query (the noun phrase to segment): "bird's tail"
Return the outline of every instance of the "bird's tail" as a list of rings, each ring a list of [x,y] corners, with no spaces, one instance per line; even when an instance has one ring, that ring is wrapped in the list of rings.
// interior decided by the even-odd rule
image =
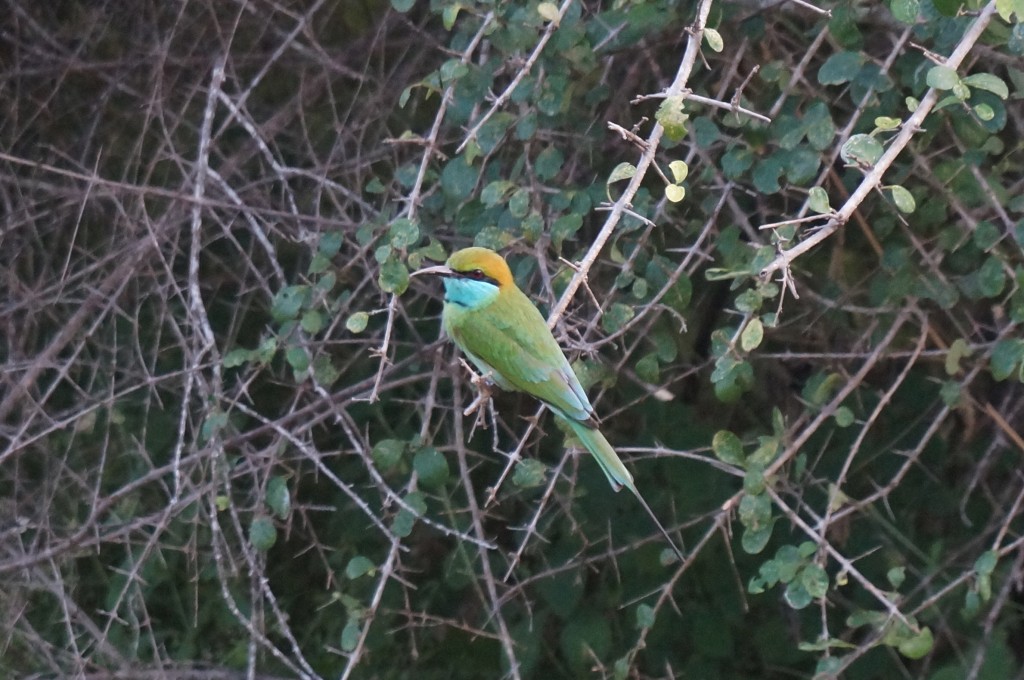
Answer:
[[[575,419],[562,417],[562,420],[568,424],[573,433],[582,444],[594,457],[600,465],[610,484],[617,493],[624,486],[635,494],[636,490],[632,475],[622,462],[614,449],[599,430]]]
[[[597,428],[571,418],[567,418],[559,414],[560,418],[567,423],[574,434],[598,462],[613,489],[617,492],[623,487],[630,490],[645,510],[678,557],[681,563],[685,561],[684,554],[667,532],[636,487],[631,474],[625,466],[612,446]]]

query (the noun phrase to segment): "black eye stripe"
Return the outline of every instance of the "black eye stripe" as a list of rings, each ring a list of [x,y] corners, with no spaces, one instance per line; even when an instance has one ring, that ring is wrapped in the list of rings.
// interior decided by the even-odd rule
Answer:
[[[481,269],[476,269],[467,271],[455,272],[457,277],[478,281],[486,281],[494,284],[499,285],[497,281],[489,276]]]

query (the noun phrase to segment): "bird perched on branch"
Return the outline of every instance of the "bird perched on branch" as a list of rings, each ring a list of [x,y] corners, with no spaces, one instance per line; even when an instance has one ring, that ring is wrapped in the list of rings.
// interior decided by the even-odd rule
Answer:
[[[516,285],[505,259],[497,253],[486,248],[472,247],[454,252],[445,265],[424,268],[414,273],[439,275],[443,278],[445,293],[442,319],[445,331],[483,375],[502,389],[522,391],[539,399],[564,421],[587,450],[595,457],[615,492],[625,487],[634,494],[682,562],[684,556],[637,489],[631,474],[599,429],[593,408],[575,373],[554,338],[539,310]]]

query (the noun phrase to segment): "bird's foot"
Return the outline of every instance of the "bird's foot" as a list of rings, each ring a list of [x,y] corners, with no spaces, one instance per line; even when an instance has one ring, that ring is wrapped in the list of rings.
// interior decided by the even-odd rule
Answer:
[[[475,430],[477,426],[487,430],[487,425],[484,407],[490,403],[492,393],[492,389],[495,384],[492,378],[486,374],[477,374],[469,364],[463,359],[461,362],[471,374],[471,382],[476,389],[477,395],[473,401],[464,411],[464,416],[467,417],[475,413],[476,417],[473,425],[471,431]]]

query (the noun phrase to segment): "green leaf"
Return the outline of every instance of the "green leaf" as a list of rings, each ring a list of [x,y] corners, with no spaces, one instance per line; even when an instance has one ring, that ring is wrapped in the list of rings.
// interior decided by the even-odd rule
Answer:
[[[348,579],[353,580],[367,574],[372,575],[376,572],[376,566],[371,560],[366,557],[361,555],[357,555],[349,560],[345,570],[345,574]]]
[[[410,535],[415,524],[417,516],[425,514],[427,510],[425,499],[422,493],[417,491],[409,493],[404,499],[409,506],[415,513],[411,512],[403,507],[398,511],[393,521],[391,528],[394,534],[400,538],[405,538]]]
[[[952,408],[960,405],[962,394],[962,387],[958,381],[953,380],[943,381],[940,391],[940,397],[945,405]]]
[[[533,459],[526,459],[518,462],[513,473],[512,481],[515,486],[522,488],[532,488],[540,486],[546,482],[547,466],[539,460]]]
[[[253,358],[263,365],[267,364],[272,360],[278,349],[278,341],[276,337],[271,336],[264,339],[256,349]]]
[[[715,53],[721,53],[724,47],[724,42],[720,34],[717,30],[710,28],[704,28],[704,37],[708,45]]]
[[[961,82],[956,70],[947,66],[937,65],[929,69],[926,80],[928,86],[939,90],[951,90]]]
[[[968,357],[972,354],[972,351],[964,338],[958,338],[953,342],[948,351],[945,360],[945,370],[948,376],[952,376],[959,372],[961,358]]]
[[[766,481],[764,473],[764,461],[752,461],[748,456],[745,464],[749,467],[744,475],[743,484],[743,491],[753,496],[757,496],[762,495],[766,486]]]
[[[759,311],[765,299],[759,290],[753,289],[749,289],[738,295],[735,301],[735,306],[738,311],[745,313],[755,313]]]
[[[250,543],[256,551],[264,552],[268,551],[276,542],[277,534],[277,530],[270,518],[261,516],[254,519],[250,525],[249,530],[249,537]]]
[[[987,251],[997,244],[1001,239],[1003,235],[1001,230],[994,223],[987,221],[981,221],[977,226],[973,233],[972,238],[973,242],[978,249],[983,251]]]
[[[294,372],[298,374],[304,374],[310,365],[310,358],[308,352],[304,346],[297,346],[293,345],[288,347],[285,352],[285,359]]]
[[[440,452],[431,447],[426,447],[419,450],[415,455],[413,461],[413,466],[423,487],[434,489],[441,487],[447,480],[449,476],[449,468],[447,460]]]
[[[684,138],[687,130],[686,126],[689,116],[683,110],[683,99],[681,95],[664,98],[657,111],[655,117],[658,123],[664,128],[665,135],[670,141],[678,142]]]
[[[678,184],[684,181],[688,175],[689,167],[683,160],[674,160],[668,165],[673,176],[674,182]]]
[[[330,386],[334,384],[340,376],[340,373],[334,365],[330,355],[324,354],[320,354],[314,358],[312,365],[313,377],[316,382],[323,386]]]
[[[352,333],[360,333],[367,327],[369,316],[368,312],[359,311],[361,312],[356,312],[349,316],[345,324],[347,330]]]
[[[892,0],[890,8],[894,17],[902,23],[910,25],[915,24],[920,10],[920,0]]]
[[[741,346],[743,350],[748,352],[757,348],[762,342],[764,335],[764,327],[759,317],[753,317],[744,329],[741,335]]]
[[[1004,100],[1009,97],[1009,91],[1008,87],[1004,81],[995,75],[988,73],[980,73],[971,75],[963,78],[962,82],[972,88],[981,89],[991,92]]]
[[[375,177],[371,177],[371,178],[364,188],[364,190],[368,193],[377,195],[385,193],[386,188],[379,178]],[[407,100],[408,96],[406,92],[411,92],[411,88],[406,88],[402,95]],[[404,103],[400,103],[400,107],[404,108]]]
[[[270,510],[281,520],[286,520],[290,512],[290,496],[285,477],[280,476],[274,476],[269,479],[267,486],[264,500]]]
[[[986,602],[990,601],[992,593],[991,591],[992,585],[991,576],[988,574],[978,574],[976,583],[978,595],[982,602]]]
[[[461,4],[456,2],[445,6],[442,11],[442,16],[444,28],[449,31],[452,29],[457,19],[458,14],[462,8]]]
[[[635,369],[638,377],[648,383],[652,384],[656,384],[660,382],[660,366],[658,360],[657,354],[652,352],[647,354],[636,362]]]
[[[391,4],[393,9],[398,12],[402,13],[406,13],[413,7],[415,0],[391,0]]]
[[[856,628],[868,625],[878,628],[884,625],[889,616],[886,612],[871,610],[859,610],[849,615],[846,620],[846,625],[852,628]]]
[[[656,620],[656,610],[648,604],[640,604],[637,609],[636,614],[636,628],[639,629],[651,628],[654,624]]]
[[[567,239],[571,238],[580,228],[583,222],[583,215],[576,213],[570,213],[559,218],[552,223],[551,228],[551,238],[553,243],[558,247]]]
[[[787,584],[793,581],[802,568],[807,562],[806,557],[802,555],[798,549],[792,545],[782,545],[776,552],[774,560],[772,560],[774,581]]]
[[[331,264],[330,258],[318,252],[311,261],[307,270],[309,274],[313,275],[316,274],[320,274],[328,270]]]
[[[906,569],[903,565],[890,568],[887,572],[887,578],[889,582],[894,589],[898,589],[904,583],[906,574]]]
[[[371,455],[375,463],[381,472],[386,472],[397,465],[401,460],[406,448],[406,442],[395,439],[385,439],[376,443],[371,450]]]
[[[843,376],[837,372],[830,373],[815,373],[808,379],[801,393],[802,398],[812,406],[819,407],[825,404],[844,382]]]
[[[998,561],[998,552],[994,550],[988,550],[981,554],[976,560],[974,564],[974,571],[979,575],[990,575],[993,573]]]
[[[561,169],[564,162],[564,157],[561,151],[556,146],[549,146],[540,153],[534,163],[534,169],[538,178],[545,181],[549,180],[555,177]]]
[[[899,185],[893,185],[889,187],[894,202],[898,210],[906,215],[914,212],[916,208],[915,200],[912,194],[905,188]]]
[[[453,200],[461,200],[466,198],[473,192],[477,179],[477,170],[469,164],[464,156],[457,156],[447,163],[441,173],[441,186],[445,195]]]
[[[558,6],[552,2],[541,2],[537,7],[538,14],[547,22],[554,22],[558,20],[559,14]]]
[[[934,645],[933,635],[929,627],[925,626],[920,632],[899,642],[897,648],[902,655],[910,659],[919,659],[924,657],[931,651]]]
[[[446,86],[457,80],[466,76],[469,72],[469,68],[461,59],[453,57],[444,62],[439,69],[438,73],[442,84]]]
[[[813,597],[808,591],[802,580],[797,579],[790,582],[787,586],[784,593],[784,599],[790,607],[797,610],[802,609],[810,605],[813,601]]]
[[[899,118],[884,116],[875,117],[874,123],[878,131],[890,131],[898,129],[901,126],[902,122]]]
[[[516,187],[515,183],[505,180],[499,180],[489,183],[481,192],[480,199],[483,204],[488,207],[492,207],[501,203],[505,202],[508,196]]]
[[[976,616],[980,608],[982,602],[979,593],[974,589],[966,589],[964,604],[962,611],[964,618],[969,620]]]
[[[824,102],[820,101],[811,105],[804,117],[804,125],[808,142],[815,151],[823,151],[831,146],[836,134],[836,128],[831,116],[829,108]]]
[[[778,454],[781,448],[781,437],[777,435],[770,436],[766,435],[758,435],[759,446],[749,455],[747,460],[748,464],[765,466],[772,462]]]
[[[228,422],[228,415],[222,411],[218,410],[214,410],[204,420],[199,433],[199,439],[201,443],[208,442],[224,428]]]
[[[1012,23],[1011,18],[1014,13],[1017,15],[1017,25],[1020,26],[1024,20],[1024,1],[1020,0],[996,0],[996,10],[1000,17],[1007,23]]]
[[[520,219],[526,216],[529,211],[530,205],[530,195],[528,190],[521,188],[515,191],[509,200],[508,204],[508,208],[511,215]]]
[[[340,647],[344,652],[349,653],[353,652],[356,648],[361,635],[361,631],[358,619],[354,618],[349,618],[346,623],[342,631],[340,639]]]
[[[1005,380],[1016,370],[1017,366],[1024,357],[1024,341],[1017,339],[1006,339],[997,342],[990,359],[990,369],[993,376],[997,381]]]
[[[991,298],[1000,295],[1005,287],[1007,278],[1002,261],[994,255],[987,258],[978,272],[977,281],[981,293],[986,297]]]
[[[843,84],[852,80],[857,76],[863,64],[863,56],[858,52],[851,52],[845,51],[831,55],[820,68],[818,74],[818,83],[824,85],[834,85]]]
[[[772,525],[771,501],[766,494],[747,494],[741,499],[738,510],[738,516],[741,523],[745,528],[757,530]]]
[[[626,162],[621,162],[614,168],[605,184],[611,184],[626,179],[632,178],[636,173],[636,166]]]
[[[837,426],[843,428],[849,427],[854,421],[854,414],[852,410],[846,406],[842,406],[837,408],[833,416]]]
[[[685,190],[683,187],[676,184],[668,184],[665,189],[665,196],[670,202],[677,203],[682,201],[685,196]]]
[[[621,303],[614,303],[602,317],[601,322],[602,328],[609,333],[613,333],[619,330],[635,316],[635,311],[631,306]]]
[[[730,403],[736,401],[746,391],[752,387],[754,383],[753,370],[750,364],[730,356],[725,356],[716,360],[715,368],[711,377],[717,398],[725,403]]]
[[[812,211],[819,214],[826,214],[832,211],[827,193],[822,187],[819,186],[809,189],[809,206]]]
[[[224,368],[232,368],[240,366],[250,361],[253,355],[253,351],[245,348],[235,348],[230,351],[224,356],[223,363]]]
[[[751,150],[745,147],[734,146],[723,155],[720,161],[723,173],[728,179],[737,179],[753,165],[754,156]]]
[[[314,287],[318,293],[327,294],[333,289],[337,282],[337,278],[334,272],[328,272],[322,275],[317,281]]]
[[[329,258],[332,257],[338,253],[343,243],[344,235],[341,231],[322,232],[318,241],[317,250],[319,254],[323,255]]]
[[[397,249],[404,249],[416,243],[420,237],[420,230],[417,222],[406,218],[399,218],[394,221],[389,230],[389,236],[391,245]]]
[[[863,167],[869,167],[874,165],[885,151],[882,145],[872,135],[862,134],[854,134],[841,146],[840,155],[845,163]]]
[[[689,278],[683,273],[678,279],[668,290],[662,299],[664,303],[679,313],[686,310],[692,297],[692,284]]]
[[[296,318],[299,312],[309,297],[309,285],[291,285],[283,288],[276,293],[272,301],[270,312],[274,321],[280,323]]]
[[[755,529],[745,529],[741,538],[741,545],[743,550],[748,554],[758,554],[764,550],[771,538],[774,525],[770,524],[767,526]]]
[[[778,156],[773,156],[756,163],[752,177],[755,187],[759,191],[766,194],[773,194],[778,192],[782,189],[779,180],[785,169],[784,165]]]
[[[324,327],[325,321],[323,314],[317,310],[308,310],[303,314],[300,325],[305,332],[312,334],[316,334]]]
[[[405,264],[397,258],[390,258],[381,265],[378,280],[379,286],[383,292],[398,295],[403,294],[408,287],[409,281],[409,274]]]
[[[715,456],[723,462],[731,465],[742,466],[746,460],[743,451],[742,443],[738,436],[727,430],[719,430],[714,436],[712,442],[712,450]]]

